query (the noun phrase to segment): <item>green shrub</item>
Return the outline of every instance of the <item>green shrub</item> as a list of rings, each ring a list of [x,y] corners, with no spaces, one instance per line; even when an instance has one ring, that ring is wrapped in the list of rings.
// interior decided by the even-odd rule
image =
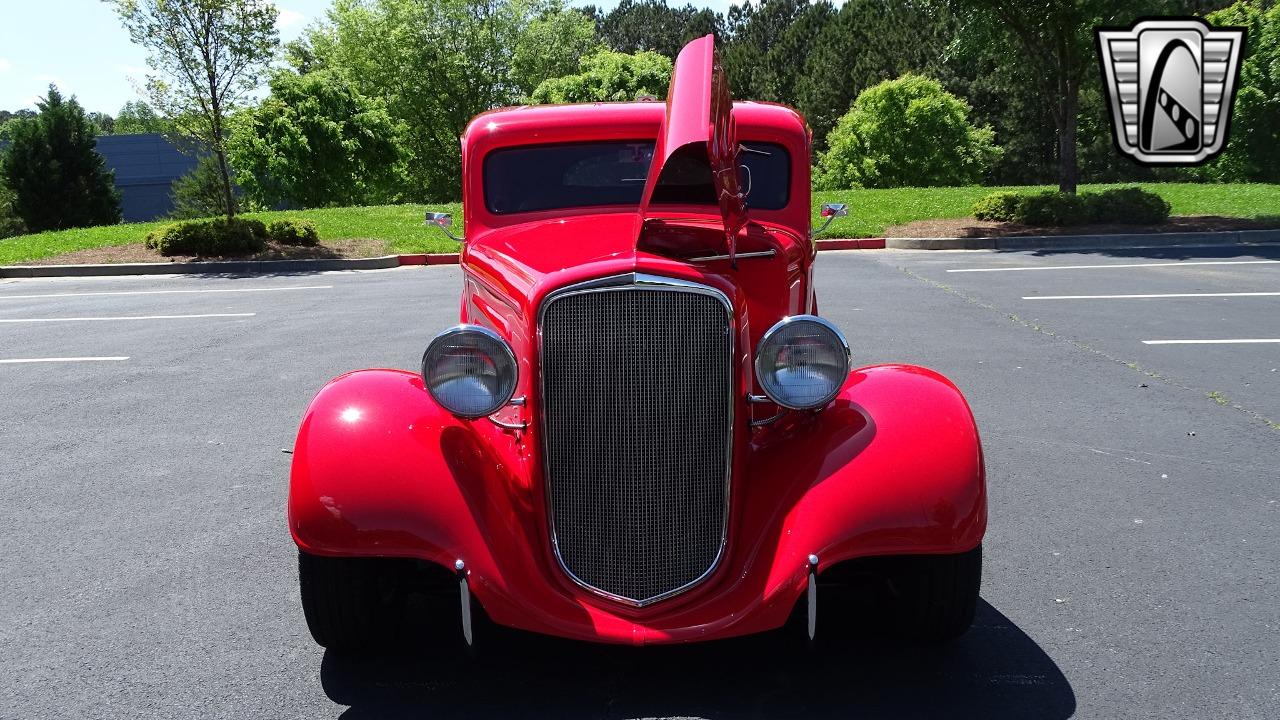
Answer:
[[[146,239],[146,246],[166,256],[184,255],[205,256],[226,256],[252,254],[264,250],[267,237],[266,227],[261,221],[237,218],[232,220],[221,219],[208,221],[181,222],[160,227],[149,234]]]
[[[1058,227],[1085,224],[1091,221],[1091,203],[1084,197],[1078,194],[1048,191],[1037,194],[1024,196],[1019,203],[1015,221],[1026,225]]]
[[[311,221],[294,218],[272,221],[267,229],[267,234],[270,240],[283,245],[314,246],[319,244],[318,232],[315,225]]]
[[[974,217],[979,220],[985,220],[1011,222],[1016,220],[1023,196],[1013,192],[1004,191],[989,194],[978,200],[973,207]]]
[[[969,118],[971,108],[967,103],[946,91],[938,81],[909,73],[895,80],[889,80],[864,90],[828,136],[828,150],[818,158],[814,179],[815,186],[822,189],[953,186],[975,184],[981,180],[987,168],[1002,155],[995,142],[992,128],[976,126]]]
[[[1143,225],[1157,225],[1163,223],[1168,219],[1171,209],[1170,204],[1157,194],[1136,187],[1111,189],[1095,194],[1085,194],[1086,200],[1089,205],[1091,218],[1095,222]]]

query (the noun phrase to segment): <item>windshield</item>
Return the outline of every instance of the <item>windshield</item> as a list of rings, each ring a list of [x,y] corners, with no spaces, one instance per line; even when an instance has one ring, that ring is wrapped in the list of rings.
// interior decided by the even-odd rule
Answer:
[[[487,154],[483,164],[485,203],[490,213],[501,214],[610,205],[639,205],[654,151],[654,141],[609,141],[603,142],[552,144],[499,149]],[[748,207],[774,210],[784,208],[789,201],[790,160],[785,148],[776,144],[747,142],[740,156],[741,163],[750,175]],[[714,205],[716,199],[709,171],[705,177],[682,178],[681,191],[668,197],[655,197],[655,203],[671,202]]]

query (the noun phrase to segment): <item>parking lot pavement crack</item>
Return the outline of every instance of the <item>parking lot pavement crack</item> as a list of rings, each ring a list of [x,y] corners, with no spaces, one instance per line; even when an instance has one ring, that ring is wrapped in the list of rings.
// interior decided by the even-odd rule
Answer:
[[[1198,394],[1219,405],[1242,413],[1252,419],[1265,425],[1274,431],[1280,432],[1280,423],[1225,396],[1219,391],[1197,388],[1181,380],[1156,370],[1141,365],[1135,361],[1123,359],[1090,344],[1061,334],[1042,324],[1022,317],[942,282],[924,276],[905,267],[897,265],[897,269],[909,277],[952,295],[974,306],[1002,315],[1012,323],[1067,344],[1079,351],[1116,363],[1169,386]]]

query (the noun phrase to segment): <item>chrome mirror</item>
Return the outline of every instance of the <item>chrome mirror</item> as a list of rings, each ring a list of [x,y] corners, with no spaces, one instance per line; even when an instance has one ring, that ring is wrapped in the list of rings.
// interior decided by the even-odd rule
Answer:
[[[848,206],[844,203],[824,203],[820,209],[820,216],[826,219],[822,226],[811,232],[811,238],[819,234],[827,229],[837,217],[844,217],[848,215]]]
[[[425,224],[429,225],[433,225],[439,228],[451,239],[457,242],[461,243],[465,241],[464,237],[454,235],[449,228],[452,226],[452,217],[450,213],[432,212],[429,211],[425,213]]]

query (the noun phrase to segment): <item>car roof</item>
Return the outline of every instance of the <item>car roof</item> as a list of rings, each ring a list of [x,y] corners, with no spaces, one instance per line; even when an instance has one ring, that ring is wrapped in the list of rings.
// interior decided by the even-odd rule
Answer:
[[[524,106],[495,109],[478,115],[469,124],[461,139],[465,153],[472,151],[484,152],[492,147],[542,143],[618,139],[647,139],[656,137],[667,105],[658,101],[636,101]],[[808,140],[808,128],[799,112],[780,104],[735,100],[733,114],[740,131],[751,139],[803,142]]]

